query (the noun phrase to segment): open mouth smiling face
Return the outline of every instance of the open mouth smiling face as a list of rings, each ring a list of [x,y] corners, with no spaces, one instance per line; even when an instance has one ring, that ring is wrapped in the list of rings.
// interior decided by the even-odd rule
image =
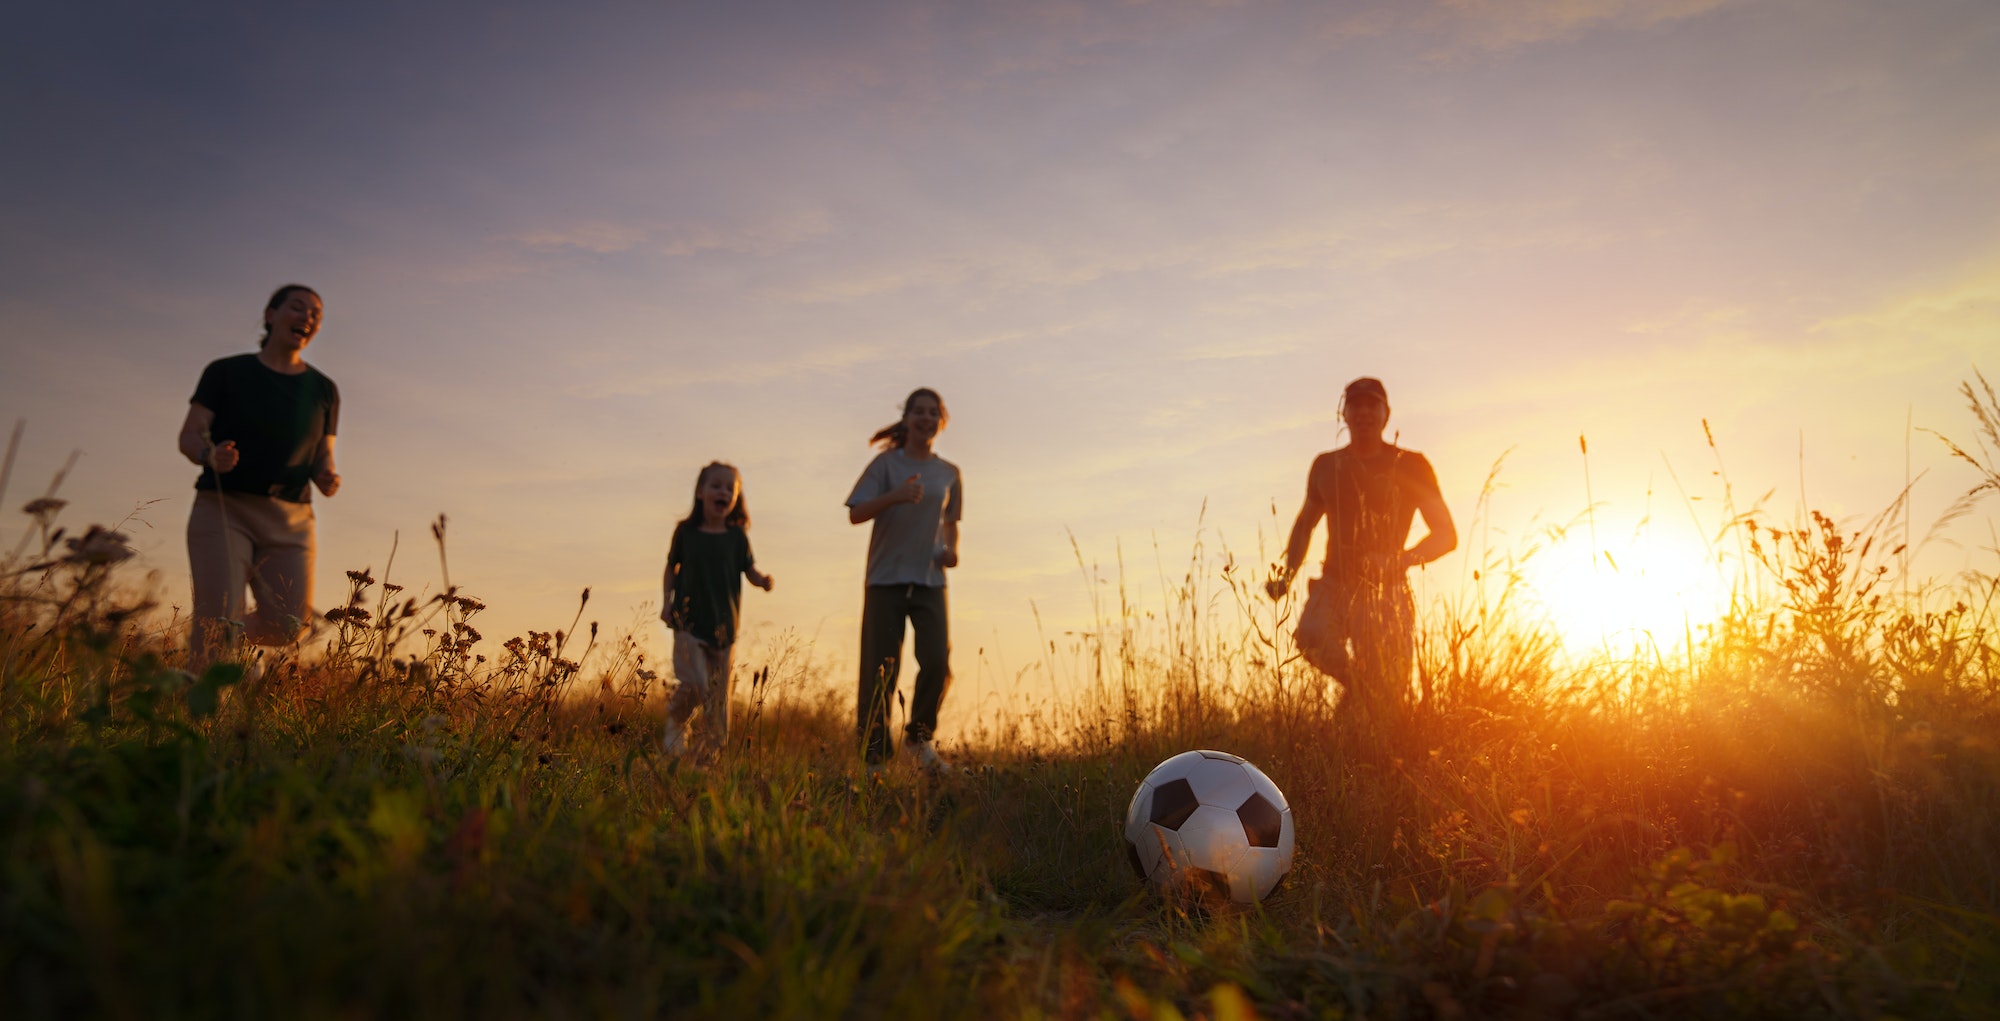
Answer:
[[[314,337],[320,325],[323,307],[319,299],[310,293],[299,291],[289,296],[279,307],[268,312],[266,318],[271,337],[292,346],[302,347]]]
[[[734,506],[738,498],[739,484],[735,473],[718,469],[710,472],[701,480],[699,491],[702,504],[707,513],[716,518],[724,518]]]

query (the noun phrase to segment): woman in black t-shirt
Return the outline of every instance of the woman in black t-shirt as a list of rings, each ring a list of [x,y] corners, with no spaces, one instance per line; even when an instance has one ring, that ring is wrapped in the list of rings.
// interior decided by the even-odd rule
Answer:
[[[202,468],[187,533],[193,594],[190,665],[199,669],[240,639],[263,645],[282,645],[297,640],[309,619],[315,545],[310,486],[331,498],[341,485],[333,457],[339,407],[339,394],[334,382],[302,360],[302,351],[318,332],[323,308],[319,295],[305,285],[289,284],[274,292],[264,312],[264,335],[258,351],[215,360],[202,373],[179,436],[180,453]],[[246,616],[246,584],[257,606]]]

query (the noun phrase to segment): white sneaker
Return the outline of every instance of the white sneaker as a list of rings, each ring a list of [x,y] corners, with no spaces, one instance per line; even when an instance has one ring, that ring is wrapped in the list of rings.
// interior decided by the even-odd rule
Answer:
[[[915,759],[920,768],[934,775],[943,775],[950,770],[950,764],[937,753],[933,739],[905,740],[904,747]]]

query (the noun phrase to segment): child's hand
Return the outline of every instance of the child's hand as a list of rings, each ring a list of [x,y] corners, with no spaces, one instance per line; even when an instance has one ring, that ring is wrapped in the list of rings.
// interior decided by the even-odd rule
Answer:
[[[922,500],[924,492],[920,474],[912,474],[900,485],[892,493],[898,502],[915,504]]]
[[[763,574],[753,580],[753,583],[766,592],[772,591],[774,584],[774,578],[768,574]]]
[[[939,548],[934,557],[935,564],[942,568],[954,568],[958,565],[959,559],[956,550],[947,546]]]

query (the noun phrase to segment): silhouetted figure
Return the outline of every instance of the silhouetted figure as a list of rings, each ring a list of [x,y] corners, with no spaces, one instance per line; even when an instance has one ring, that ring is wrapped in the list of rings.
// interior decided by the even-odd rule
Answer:
[[[340,397],[333,381],[303,361],[301,355],[320,327],[323,306],[318,294],[305,285],[289,284],[273,293],[264,312],[264,334],[258,351],[215,360],[203,370],[179,435],[179,451],[202,468],[187,531],[193,599],[189,665],[198,670],[239,640],[265,645],[285,645],[298,639],[309,622],[315,543],[310,487],[331,498],[341,485],[333,460]],[[256,612],[246,615],[245,584],[256,601]]]
[[[957,567],[962,490],[959,468],[933,453],[932,445],[949,418],[939,394],[922,387],[907,396],[901,420],[876,432],[870,441],[884,447],[863,472],[846,502],[851,524],[874,521],[868,554],[857,703],[857,728],[870,769],[880,767],[890,755],[889,708],[896,689],[906,618],[912,626],[918,671],[903,742],[924,769],[938,773],[947,767],[935,751],[934,736],[941,704],[951,682],[945,570]]]
[[[1318,455],[1310,468],[1304,501],[1290,533],[1282,576],[1271,580],[1266,587],[1272,599],[1282,598],[1299,570],[1319,521],[1328,521],[1328,541],[1321,576],[1312,582],[1294,634],[1303,659],[1367,701],[1401,700],[1408,692],[1414,611],[1406,577],[1407,568],[1431,562],[1456,548],[1457,534],[1430,464],[1421,454],[1400,448],[1382,439],[1390,411],[1383,383],[1364,376],[1345,387],[1341,413],[1349,432],[1349,445]],[[1429,533],[1415,545],[1405,548],[1415,514],[1421,514]]]
[[[672,663],[678,686],[668,705],[664,747],[670,755],[685,755],[690,749],[686,731],[689,718],[698,707],[703,711],[699,742],[704,753],[720,752],[727,744],[730,722],[733,648],[740,623],[741,579],[746,578],[767,592],[774,586],[772,577],[757,570],[747,535],[750,521],[738,471],[731,465],[713,461],[698,473],[692,511],[673,530],[663,582],[664,594],[661,618],[673,632]]]

